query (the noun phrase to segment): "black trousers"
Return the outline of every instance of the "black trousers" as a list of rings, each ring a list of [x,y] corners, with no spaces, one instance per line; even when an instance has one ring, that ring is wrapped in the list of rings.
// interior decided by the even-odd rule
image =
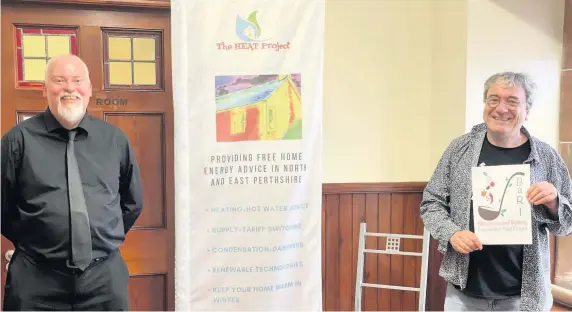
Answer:
[[[3,306],[3,311],[37,310],[94,311],[128,311],[128,281],[129,275],[127,266],[119,251],[114,252],[108,257],[94,262],[83,272],[65,267],[55,267],[36,260],[29,255],[17,249],[11,259],[6,279]]]

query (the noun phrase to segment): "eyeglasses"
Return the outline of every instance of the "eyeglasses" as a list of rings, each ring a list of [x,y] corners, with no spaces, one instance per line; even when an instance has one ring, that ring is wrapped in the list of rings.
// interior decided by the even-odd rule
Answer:
[[[486,99],[486,104],[491,107],[496,107],[501,103],[501,99],[497,97],[490,97]],[[510,109],[514,109],[518,107],[520,105],[520,101],[517,100],[512,98],[508,98],[510,99],[506,100],[507,105]]]

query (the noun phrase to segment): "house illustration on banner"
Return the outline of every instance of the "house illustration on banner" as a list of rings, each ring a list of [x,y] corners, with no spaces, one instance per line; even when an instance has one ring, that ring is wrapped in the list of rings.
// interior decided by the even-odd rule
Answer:
[[[301,96],[296,84],[292,78],[292,74],[284,75],[252,76],[258,79],[246,87],[229,93],[221,92],[217,88],[216,107],[216,114],[217,142],[253,141],[258,140],[296,140],[302,138]],[[216,78],[219,80],[241,81],[243,76],[224,76]]]

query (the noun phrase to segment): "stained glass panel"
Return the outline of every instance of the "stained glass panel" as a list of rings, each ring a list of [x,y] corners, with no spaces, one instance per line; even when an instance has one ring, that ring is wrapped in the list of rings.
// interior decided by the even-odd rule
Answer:
[[[132,66],[131,62],[109,62],[109,71],[110,83],[116,85],[132,85]]]
[[[155,55],[155,49],[156,51],[155,42],[155,38],[133,38],[133,55],[134,55],[133,59],[136,61],[155,61],[156,56]]]
[[[22,41],[23,45],[22,49],[24,58],[28,58],[37,57],[45,58],[46,54],[46,43],[45,36],[41,35],[23,35]]]
[[[48,58],[59,55],[65,55],[70,54],[70,36],[48,35],[46,40],[47,44],[47,54]]]
[[[124,31],[116,29],[109,30],[103,29],[104,48],[105,88],[118,90],[125,89],[150,90],[158,90],[162,88],[161,69],[162,64],[161,59],[161,32],[150,31],[146,30],[139,31],[133,30],[126,30]]]
[[[134,62],[134,84],[139,85],[156,85],[156,68],[155,63]]]
[[[16,71],[17,85],[21,87],[42,87],[45,77],[45,65],[52,56],[71,54],[77,55],[77,37],[76,29],[64,27],[60,28],[51,28],[32,26],[16,27],[16,50],[17,66]]]
[[[110,37],[108,44],[108,50],[109,60],[124,60],[131,61],[132,57],[131,48],[131,38],[115,37]]]
[[[23,76],[25,81],[37,81],[42,82],[45,78],[45,73],[46,59],[24,59],[24,65],[23,63],[24,70],[24,74]]]

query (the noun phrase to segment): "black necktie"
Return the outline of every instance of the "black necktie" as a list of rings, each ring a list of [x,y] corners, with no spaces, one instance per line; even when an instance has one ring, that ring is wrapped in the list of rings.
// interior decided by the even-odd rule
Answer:
[[[83,271],[88,267],[91,262],[92,258],[91,252],[92,248],[90,227],[88,214],[83,191],[82,183],[74,151],[74,139],[78,129],[74,129],[69,132],[69,137],[66,154],[67,162],[68,192],[69,196],[71,227],[71,242],[72,256],[71,260],[76,267]]]

